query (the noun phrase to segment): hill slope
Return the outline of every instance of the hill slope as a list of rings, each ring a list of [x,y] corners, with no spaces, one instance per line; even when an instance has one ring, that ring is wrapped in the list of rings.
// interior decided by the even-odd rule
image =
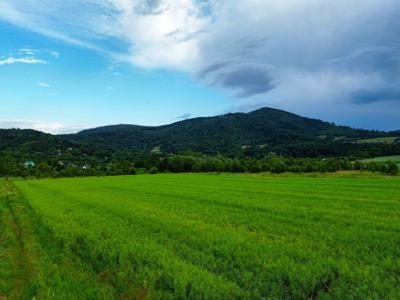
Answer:
[[[103,157],[109,155],[113,152],[107,147],[99,145],[87,144],[70,141],[57,136],[29,129],[0,129],[0,155],[8,154],[19,160],[32,159],[44,160],[53,159],[68,159],[87,156],[94,157]]]
[[[349,127],[339,126],[318,120],[306,118],[291,113],[269,108],[264,108],[248,113],[233,113],[220,116],[190,119],[164,126],[152,127],[129,125],[115,125],[86,130],[74,135],[62,136],[71,141],[106,145],[119,150],[151,151],[153,149],[159,149],[165,153],[177,153],[190,149],[208,154],[214,154],[218,153],[233,154],[245,151],[258,153],[276,151],[298,156],[296,152],[302,152],[306,148],[324,155],[330,155],[326,151],[333,143],[337,144],[338,140],[384,136],[386,134],[379,132],[353,129]],[[360,148],[359,146],[346,143],[346,148]],[[333,155],[342,153],[333,153],[335,149],[331,149]],[[310,155],[305,152],[303,156]]]
[[[114,157],[128,154],[132,157],[137,157],[137,154],[147,154],[154,152],[166,155],[172,153],[182,153],[189,149],[209,155],[222,154],[232,156],[262,156],[271,152],[288,156],[298,157],[357,156],[363,158],[400,154],[400,145],[375,142],[359,144],[359,140],[371,139],[378,142],[385,136],[393,136],[393,133],[388,133],[354,129],[300,116],[282,111],[268,108],[264,108],[250,113],[235,113],[212,117],[196,118],[174,123],[169,125],[153,127],[130,125],[117,125],[85,130],[76,134],[55,136],[32,130],[22,130],[16,129],[0,130],[0,156],[8,154],[20,161],[26,159],[33,159],[43,161],[57,161],[62,160],[71,162],[108,161]]]

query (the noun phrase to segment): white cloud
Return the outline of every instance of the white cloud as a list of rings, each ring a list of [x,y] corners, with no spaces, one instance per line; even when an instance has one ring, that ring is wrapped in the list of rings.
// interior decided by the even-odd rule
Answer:
[[[19,58],[9,57],[9,58],[2,60],[0,60],[0,65],[9,65],[17,63],[28,64],[47,64],[47,62],[43,60],[34,58],[35,57],[25,57]]]
[[[121,19],[121,25],[124,30],[124,34],[132,46],[130,50],[130,60],[135,64],[144,67],[173,67],[185,70],[191,70],[196,63],[199,57],[199,36],[202,35],[212,20],[208,17],[203,15],[199,6],[194,0],[166,0],[164,1],[159,1],[159,5],[153,9],[159,11],[152,13],[151,12],[140,14],[136,5],[136,10],[132,8],[124,8]]]
[[[23,55],[27,55],[32,56],[39,52],[39,50],[28,48],[21,48],[23,49],[19,49],[18,52]]]
[[[52,86],[50,84],[42,82],[38,82],[37,85],[40,87],[45,88],[49,88]]]
[[[48,133],[55,134],[60,134],[75,133],[82,130],[86,128],[86,127],[79,125],[73,125],[61,123],[53,122],[49,122],[33,120],[0,120],[0,128],[9,129],[15,128],[22,129],[32,129]]]
[[[82,9],[83,5],[81,1],[73,0],[66,2],[58,0],[46,0],[40,1],[24,0],[18,1],[4,0],[0,2],[0,19],[20,27],[57,39],[61,40],[67,43],[80,46],[99,51],[109,52],[92,42],[87,40],[90,34],[85,34],[81,37],[78,32],[74,31],[77,28],[81,28],[83,32],[87,33],[93,31],[83,23],[87,18],[81,14],[86,10]],[[98,0],[88,0],[88,5],[95,3]],[[75,16],[71,20],[67,20],[69,15]],[[92,15],[93,26],[96,23]],[[65,29],[70,26],[71,32]],[[54,18],[54,15],[58,15],[57,19]],[[99,28],[101,24],[97,21]]]
[[[237,0],[233,1],[213,0],[50,0],[1,0],[0,5],[0,19],[70,43],[112,54],[115,59],[131,63],[142,68],[166,68],[186,71],[205,85],[231,90],[234,94],[247,99],[237,99],[238,105],[270,104],[298,112],[314,110],[338,111],[337,117],[348,110],[354,111],[353,118],[358,118],[357,109],[361,104],[370,107],[373,115],[372,102],[400,99],[400,90],[397,86],[400,79],[400,4],[399,0],[340,0],[332,1],[310,0]],[[400,107],[400,100],[391,104]]]
[[[50,50],[49,52],[52,57],[56,59],[58,59],[60,56],[59,52]]]
[[[109,53],[121,60],[129,61],[139,66],[149,68],[176,68],[186,70],[192,69],[196,62],[199,55],[198,50],[199,35],[203,34],[213,19],[203,11],[205,3],[201,4],[196,0],[88,0],[84,2],[76,0],[72,0],[67,2],[58,0],[46,0],[40,1],[22,0],[18,1],[4,0],[0,5],[0,18],[16,25],[74,44]],[[108,39],[113,39],[119,47],[113,47],[107,44]],[[54,14],[58,16],[57,21],[53,18]]]
[[[34,57],[34,56],[39,54],[43,54],[43,53],[51,56],[52,58],[57,59],[60,57],[60,53],[57,51],[46,49],[44,50],[34,49],[28,46],[24,48],[18,49],[17,53],[21,56],[25,56]]]

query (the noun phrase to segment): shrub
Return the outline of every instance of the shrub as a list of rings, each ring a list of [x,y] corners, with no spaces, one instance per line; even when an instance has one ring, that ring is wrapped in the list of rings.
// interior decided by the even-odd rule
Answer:
[[[399,171],[399,169],[397,165],[398,164],[396,164],[392,162],[390,162],[387,166],[387,168],[386,172],[390,175],[397,175]]]
[[[136,175],[137,173],[137,172],[136,168],[132,167],[131,167],[129,172],[130,172],[131,175]]]
[[[148,173],[151,174],[157,174],[158,173],[158,169],[156,167],[152,167],[149,171]]]

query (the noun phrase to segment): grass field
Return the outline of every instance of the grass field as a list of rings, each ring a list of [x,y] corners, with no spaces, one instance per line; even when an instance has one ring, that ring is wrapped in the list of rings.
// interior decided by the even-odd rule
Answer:
[[[392,144],[399,141],[400,139],[400,137],[379,137],[379,138],[361,139],[357,140],[357,143],[379,143]]]
[[[0,299],[110,299],[259,299],[266,298],[291,299],[400,299],[400,177],[366,176],[297,176],[160,174],[116,177],[0,182],[1,203],[0,262]]]
[[[393,162],[400,163],[400,155],[395,155],[397,156],[386,156],[378,157],[370,159],[366,159],[362,161],[367,162],[373,162],[371,161],[378,162],[382,162],[380,163],[392,161]]]
[[[397,164],[400,169],[400,155],[396,155],[394,156],[386,156],[378,157],[370,159],[366,159],[362,161],[364,162],[371,162],[382,163],[393,162]]]

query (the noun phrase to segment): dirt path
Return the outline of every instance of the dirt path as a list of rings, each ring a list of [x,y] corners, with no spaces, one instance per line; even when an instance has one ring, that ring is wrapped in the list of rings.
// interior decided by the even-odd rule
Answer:
[[[0,183],[0,199],[2,207],[0,219],[2,228],[1,235],[1,240],[3,241],[0,245],[0,253],[8,264],[6,265],[9,270],[1,270],[5,275],[1,277],[3,287],[0,291],[0,299],[21,299],[25,293],[26,287],[30,285],[34,273],[29,254],[26,248],[26,243],[25,238],[29,238],[29,232],[25,232],[22,222],[19,218],[19,210],[22,209],[18,206],[17,193],[11,182],[3,179]]]

